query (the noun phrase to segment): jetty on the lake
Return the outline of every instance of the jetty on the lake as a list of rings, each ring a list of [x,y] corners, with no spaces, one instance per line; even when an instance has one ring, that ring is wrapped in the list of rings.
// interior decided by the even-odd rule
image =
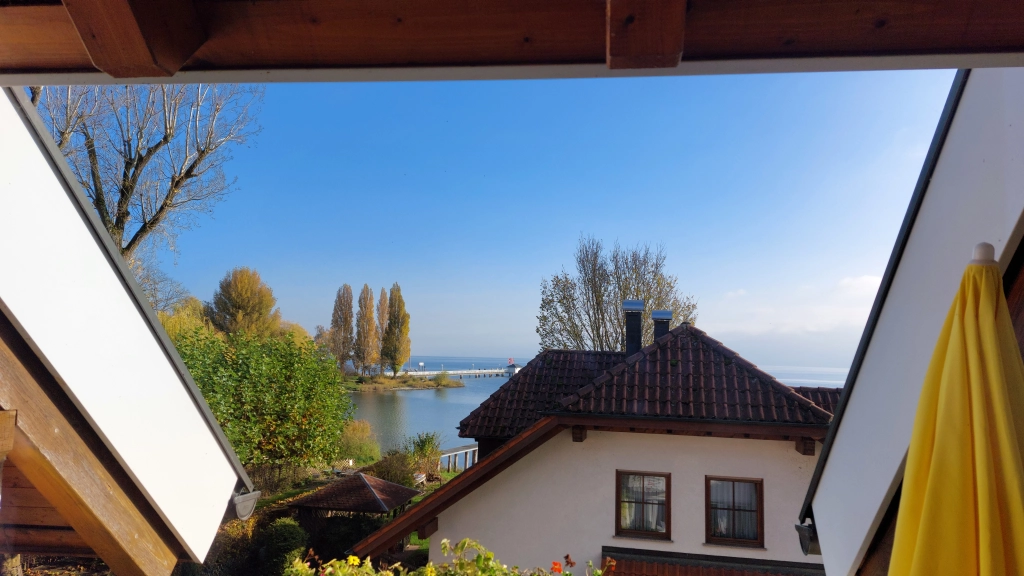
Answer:
[[[455,370],[406,370],[401,372],[402,375],[427,377],[428,378],[444,374],[451,377],[455,376],[462,377],[466,376],[471,377],[511,377],[523,368],[522,366],[512,363],[505,367]]]

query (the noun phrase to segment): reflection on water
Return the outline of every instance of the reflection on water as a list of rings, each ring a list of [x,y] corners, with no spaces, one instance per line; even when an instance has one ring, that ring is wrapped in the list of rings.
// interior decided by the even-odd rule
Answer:
[[[473,439],[461,439],[456,435],[459,422],[508,379],[506,377],[468,378],[463,380],[465,387],[387,392],[352,393],[351,397],[356,407],[355,418],[369,421],[383,450],[399,447],[406,437],[422,432],[436,431],[441,433],[443,449],[471,443]]]

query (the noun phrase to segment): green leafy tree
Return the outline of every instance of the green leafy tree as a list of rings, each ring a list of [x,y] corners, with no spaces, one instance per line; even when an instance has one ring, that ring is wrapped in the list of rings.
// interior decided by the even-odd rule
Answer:
[[[353,293],[350,285],[345,284],[337,291],[328,338],[331,350],[337,360],[340,369],[344,370],[346,363],[352,359],[354,342],[353,325]]]
[[[358,371],[364,374],[378,363],[377,328],[374,318],[374,309],[373,292],[365,283],[358,300],[358,311],[355,318],[356,326],[356,331],[353,349],[353,363]]]
[[[177,349],[243,464],[247,466],[319,466],[331,464],[338,458],[339,439],[352,413],[351,401],[341,387],[334,358],[328,351],[309,340],[300,340],[292,336],[259,338],[241,331],[222,338],[209,329],[197,328],[190,332],[179,334],[175,340]]]
[[[409,360],[411,353],[411,341],[409,337],[410,317],[406,310],[399,283],[392,285],[390,297],[387,330],[384,334],[381,355],[385,359],[381,362],[391,367],[393,374],[396,378],[403,365]]]
[[[245,332],[255,337],[266,337],[281,332],[281,317],[279,309],[275,308],[276,300],[271,289],[261,278],[258,272],[246,267],[238,267],[228,272],[220,282],[218,290],[214,293],[212,301],[206,304],[206,314],[217,329],[227,333]]]

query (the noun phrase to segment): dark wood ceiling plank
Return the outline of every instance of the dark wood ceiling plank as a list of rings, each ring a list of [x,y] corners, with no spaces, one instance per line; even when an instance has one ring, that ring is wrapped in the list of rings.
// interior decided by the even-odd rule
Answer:
[[[56,544],[71,549],[78,547],[70,539],[76,533],[87,548],[95,551],[118,575],[168,576],[176,563],[179,549],[172,548],[132,500],[83,436],[82,423],[75,424],[76,410],[9,320],[0,312],[0,408],[18,411],[14,445],[8,457],[41,496],[63,516],[74,530],[36,530],[26,533],[4,529],[2,533],[14,542],[23,542],[25,553],[34,547],[46,548],[46,539],[57,535],[62,541]],[[23,503],[33,495],[26,492],[19,495]],[[12,487],[12,491],[28,489]]]
[[[993,0],[689,0],[684,17],[679,0],[401,0],[195,0],[199,26],[209,37],[182,66],[182,70],[329,69],[333,68],[563,64],[594,64],[631,58],[669,54],[681,41],[664,22],[685,17],[683,62],[759,59],[942,54],[993,54],[1024,51],[1024,3]],[[95,71],[89,53],[111,74],[130,76],[167,75],[198,41],[196,34],[168,37],[168,30],[197,30],[169,17],[163,29],[147,18],[164,10],[158,6],[192,6],[171,0],[66,0],[81,28],[99,31],[87,52],[63,6],[0,6],[0,72]],[[609,7],[614,17],[620,8],[635,21],[608,44]],[[113,6],[115,10],[84,10],[91,6]],[[643,16],[660,10],[669,16]],[[154,7],[139,12],[135,4]],[[113,30],[116,43],[107,43]]]
[[[683,50],[687,0],[607,0],[606,57],[606,64],[610,69],[669,68],[677,66],[680,62]]]
[[[28,71],[49,70],[94,70],[93,65],[66,10],[61,5],[51,6],[16,6],[0,7],[0,70],[24,70]]]
[[[250,68],[255,64],[259,68],[472,65],[604,62],[605,0],[433,0],[426,2],[419,0],[295,0],[286,2],[201,2],[196,6],[211,37],[186,66],[195,70],[216,67]]]
[[[206,36],[197,14],[192,0],[63,0],[66,9],[96,68],[116,78],[173,76],[205,41]]]

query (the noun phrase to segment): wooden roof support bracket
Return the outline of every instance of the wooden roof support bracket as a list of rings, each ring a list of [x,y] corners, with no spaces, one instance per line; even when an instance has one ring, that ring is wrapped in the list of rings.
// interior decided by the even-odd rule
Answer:
[[[97,68],[115,78],[152,77],[168,77],[174,75],[208,38],[200,22],[193,0],[63,0],[64,5],[93,63]]]
[[[673,68],[679,65],[682,56],[687,0],[607,0],[606,63],[609,69],[663,68]]]

